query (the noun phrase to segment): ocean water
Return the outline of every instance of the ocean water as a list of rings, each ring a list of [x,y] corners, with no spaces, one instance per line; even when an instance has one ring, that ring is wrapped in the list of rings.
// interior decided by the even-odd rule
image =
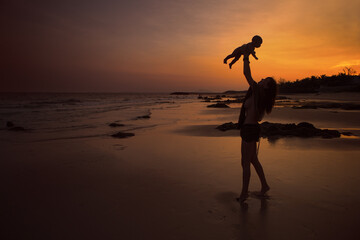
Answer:
[[[0,93],[0,141],[20,142],[43,141],[63,139],[102,137],[107,137],[118,131],[131,132],[138,130],[153,128],[160,125],[178,123],[193,125],[218,125],[228,122],[237,120],[241,104],[230,104],[231,108],[223,109],[206,108],[210,103],[205,103],[198,99],[196,95],[171,95],[167,93],[135,93],[131,94],[127,93]],[[360,110],[324,109],[291,109],[292,102],[317,101],[345,102],[350,101],[356,103],[360,102],[359,96],[316,95],[298,95],[290,96],[290,106],[278,100],[272,113],[263,120],[265,121],[287,123],[297,123],[305,121],[309,122],[320,128],[335,129],[341,131],[350,131],[358,136],[360,132]],[[22,127],[27,131],[8,131],[7,122],[12,122],[15,126]],[[125,126],[113,128],[108,125],[114,122]],[[185,109],[180,107],[190,103]],[[152,112],[161,111],[152,116]],[[148,115],[151,119],[146,118],[140,118]],[[180,110],[176,112],[168,110]]]
[[[151,111],[155,109],[162,109],[177,108],[183,103],[191,103],[197,98],[193,95],[178,95],[147,93],[135,93],[131,94],[117,93],[0,93],[0,141],[39,141],[66,138],[99,137],[107,135],[115,130],[107,125],[113,122],[126,125],[123,127],[116,128],[116,130],[129,130],[144,127],[149,127],[146,120],[140,117],[148,115],[151,117]],[[14,136],[14,131],[8,131],[6,125],[9,121],[18,126],[25,128],[24,134]],[[156,123],[152,122],[151,126],[162,123]]]

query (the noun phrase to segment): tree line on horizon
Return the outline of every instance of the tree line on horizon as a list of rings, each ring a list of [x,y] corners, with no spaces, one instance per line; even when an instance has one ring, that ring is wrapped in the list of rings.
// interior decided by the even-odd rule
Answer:
[[[278,82],[279,88],[279,93],[306,93],[329,92],[343,92],[341,91],[350,92],[360,92],[360,74],[357,75],[355,70],[350,67],[345,67],[342,72],[331,76],[328,76],[324,74],[319,76],[313,76],[305,78],[291,82],[281,78]]]
[[[345,67],[342,72],[331,76],[323,75],[317,76],[313,76],[305,78],[291,82],[281,78],[278,82],[279,88],[279,93],[306,93],[329,92],[339,92],[343,91],[352,92],[360,92],[360,74],[356,74],[356,72],[353,68],[349,67]]]
[[[334,75],[328,76],[325,74],[318,76],[313,76],[294,81],[286,81],[285,79],[281,78],[277,80],[279,92],[284,94],[289,93],[307,93],[330,92],[360,92],[360,74],[357,74],[353,68],[349,67],[345,67],[342,72]],[[209,92],[172,92],[171,95],[178,95],[201,94],[215,94],[216,92],[207,91]],[[221,94],[240,94],[246,93],[247,90],[227,90]]]

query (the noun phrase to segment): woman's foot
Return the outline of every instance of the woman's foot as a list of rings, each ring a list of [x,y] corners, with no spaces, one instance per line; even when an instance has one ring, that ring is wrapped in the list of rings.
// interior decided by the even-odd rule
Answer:
[[[267,185],[265,186],[263,186],[260,193],[263,195],[265,195],[270,189],[271,188]]]
[[[236,198],[237,201],[240,202],[240,203],[245,201],[249,196],[249,194],[247,193],[241,193],[240,197]]]
[[[224,64],[227,64],[227,59],[224,59],[223,63],[224,61]]]

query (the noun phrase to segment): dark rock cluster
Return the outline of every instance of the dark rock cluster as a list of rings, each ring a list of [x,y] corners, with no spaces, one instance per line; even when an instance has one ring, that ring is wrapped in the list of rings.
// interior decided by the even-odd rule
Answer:
[[[15,126],[13,122],[9,121],[8,120],[6,124],[7,130],[12,131],[25,131],[27,130],[23,127],[19,126]]]
[[[227,123],[225,123],[216,127],[216,129],[223,131],[231,130],[234,129],[238,129],[238,125],[237,123],[229,122]]]
[[[118,132],[116,133],[111,135],[112,137],[117,138],[126,138],[131,137],[136,135],[133,133],[122,132]],[[114,128],[115,127],[121,127],[126,125],[122,124],[119,123],[114,122],[107,125]]]
[[[216,102],[222,102],[221,99],[226,97],[226,95],[222,95],[210,96],[206,96],[204,97],[200,95],[199,94],[198,99],[203,99],[205,103],[206,102],[210,102],[216,100],[218,101]]]
[[[284,137],[288,137],[293,136],[305,138],[312,137],[333,138],[337,138],[341,135],[339,131],[335,130],[321,129],[314,127],[311,123],[303,122],[297,124],[293,123],[289,124],[274,123],[264,122],[260,124],[261,128],[261,137],[274,139]],[[230,122],[229,123],[225,123],[217,127],[218,130],[225,131],[234,129],[238,129],[238,124]]]
[[[205,103],[206,102],[210,102],[216,99],[214,98],[216,97],[210,97],[206,96],[199,99],[203,99]]]
[[[337,138],[341,135],[339,131],[335,130],[321,129],[314,127],[311,123],[303,122],[297,124],[291,123],[293,124],[289,124],[273,123],[265,122],[261,124],[261,137],[274,138],[272,137],[278,138],[282,137],[293,136],[305,138],[312,137],[333,138]]]
[[[149,119],[150,118],[150,114],[146,115],[136,117],[136,119]]]
[[[229,108],[229,106],[224,103],[220,102],[218,103],[209,105],[206,107],[213,108]]]
[[[125,138],[135,136],[135,134],[133,133],[119,132],[114,134],[113,134],[110,136],[117,138]]]
[[[276,100],[287,100],[292,98],[290,98],[285,96],[281,96],[280,95],[276,96]]]
[[[188,95],[191,93],[185,92],[174,92],[169,95]]]
[[[120,124],[115,122],[111,123],[108,125],[111,127],[119,127],[126,126],[124,124]]]

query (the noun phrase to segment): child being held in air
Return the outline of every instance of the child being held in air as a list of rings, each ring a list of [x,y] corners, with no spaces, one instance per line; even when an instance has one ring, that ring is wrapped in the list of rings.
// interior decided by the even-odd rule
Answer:
[[[235,62],[239,60],[239,59],[243,54],[244,58],[248,58],[250,54],[257,60],[259,59],[256,57],[254,49],[260,47],[262,43],[263,42],[261,37],[257,35],[252,38],[252,42],[245,44],[235,49],[232,54],[228,55],[224,60],[224,64],[227,64],[227,60],[231,58],[234,58],[230,64],[229,65],[230,69]]]

